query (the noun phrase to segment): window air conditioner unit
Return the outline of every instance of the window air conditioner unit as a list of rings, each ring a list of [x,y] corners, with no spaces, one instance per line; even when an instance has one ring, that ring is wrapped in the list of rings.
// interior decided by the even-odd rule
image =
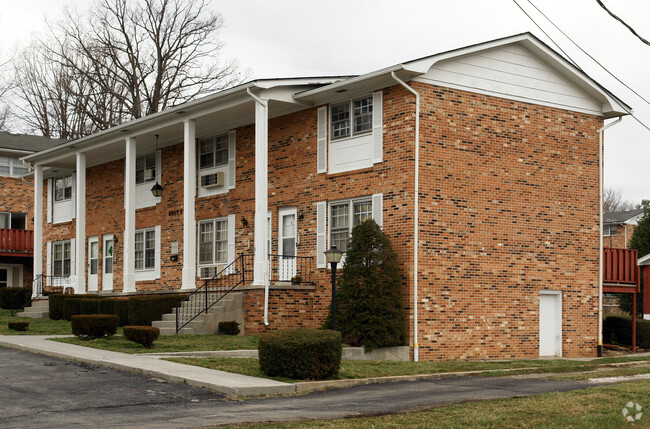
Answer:
[[[152,169],[145,169],[144,172],[144,179],[145,181],[149,181],[154,179],[154,170]]]
[[[201,187],[206,188],[213,188],[220,187],[224,186],[224,172],[216,172],[218,173],[205,174],[200,176]]]

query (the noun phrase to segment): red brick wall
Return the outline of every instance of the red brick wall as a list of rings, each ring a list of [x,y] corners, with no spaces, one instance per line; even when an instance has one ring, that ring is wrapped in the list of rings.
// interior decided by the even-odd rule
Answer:
[[[26,213],[26,229],[33,230],[33,194],[34,190],[33,185],[29,180],[24,180],[17,178],[0,176],[0,212]],[[4,256],[0,255],[0,263],[13,264],[23,264],[23,285],[30,285],[33,277],[33,257],[22,257]]]
[[[481,359],[538,356],[540,289],[562,290],[563,314],[563,352],[565,356],[590,356],[595,353],[597,321],[598,193],[597,131],[603,120],[593,116],[412,82],[422,95],[420,189],[421,193],[418,314],[420,359]],[[277,253],[278,208],[293,207],[305,218],[297,223],[300,239],[298,255],[316,257],[316,202],[383,194],[383,226],[398,252],[404,283],[404,298],[412,343],[412,300],[414,164],[414,98],[400,86],[384,89],[384,162],[367,169],[330,175],[316,173],[316,108],[269,120],[269,208],[272,212],[272,253]],[[137,282],[138,291],[180,289],[182,261],[182,216],[169,213],[182,208],[182,147],[180,143],[162,150],[164,196],[158,207],[138,210],[136,228],[162,225],[162,278],[156,282]],[[262,325],[263,290],[246,291],[246,333],[290,327],[319,327],[325,318],[330,299],[330,270],[317,270],[313,291],[271,290],[269,328]],[[254,126],[237,128],[236,188],[225,195],[196,199],[196,220],[236,214],[236,253],[251,252],[254,240]],[[87,236],[115,233],[118,239],[113,289],[122,290],[123,160],[88,169]],[[74,236],[74,222],[45,228],[44,241]],[[181,256],[176,264],[169,261],[169,242],[179,241]]]
[[[617,225],[617,234],[612,236],[603,236],[603,244],[605,247],[622,248],[629,248],[629,244],[633,233],[636,227],[635,225]]]

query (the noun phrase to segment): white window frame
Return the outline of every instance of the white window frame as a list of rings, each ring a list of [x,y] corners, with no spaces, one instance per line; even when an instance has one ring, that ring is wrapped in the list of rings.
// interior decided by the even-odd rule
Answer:
[[[197,186],[197,195],[199,198],[227,193],[231,190],[235,188],[236,180],[236,130],[230,130],[230,131],[203,138],[198,138],[196,142]],[[202,177],[208,175],[219,175],[223,172],[223,178],[224,182],[223,186],[202,186]],[[205,143],[210,144],[212,148],[210,153],[212,157],[212,161],[207,165],[202,165],[201,160],[201,146]],[[217,151],[222,153],[221,159],[217,162],[216,157]],[[217,144],[225,145],[226,146],[218,151],[216,150]]]
[[[157,152],[151,152],[146,154],[140,155],[136,157],[136,185],[154,183],[157,177],[158,167]],[[152,170],[154,171],[148,178],[146,172]],[[139,163],[142,163],[142,168],[137,167]],[[139,178],[139,171],[142,171],[141,178]],[[151,162],[154,165],[150,165]]]
[[[603,236],[614,236],[618,235],[618,224],[616,223],[605,223],[603,226]],[[611,232],[613,231],[614,233]]]
[[[72,253],[74,250],[72,246],[71,240],[62,240],[64,241],[52,242],[52,274],[50,274],[54,277],[69,277],[73,274],[72,269],[72,261],[73,257]],[[57,274],[57,247],[61,245],[61,272]],[[68,272],[66,275],[65,268],[65,263],[66,259],[68,262]],[[65,251],[66,245],[68,248],[68,258],[65,257]]]
[[[364,197],[333,201],[329,203],[328,212],[328,243],[332,244],[334,241],[332,236],[334,207],[343,206],[347,206],[347,233],[345,241],[347,243],[354,227],[365,220],[373,218],[373,205],[372,196]],[[363,205],[367,205],[366,210],[360,212],[361,216],[359,220],[355,220],[355,214],[354,210],[356,206],[360,207]],[[341,250],[345,251],[348,249],[337,246]]]
[[[0,161],[6,159],[7,164],[1,166],[8,168],[8,174],[0,173],[0,177],[21,177],[29,172],[29,167],[24,164],[17,158],[9,156],[0,156]],[[18,173],[14,170],[19,169],[23,170],[23,173]]]
[[[333,141],[356,137],[360,135],[371,133],[373,128],[373,95],[369,94],[363,96],[337,103],[331,104],[329,109],[330,119],[330,127],[329,127],[331,139]],[[343,121],[347,121],[347,133],[343,135],[336,135],[335,128],[335,123],[342,122],[341,120],[334,121],[334,109],[344,106],[347,107],[348,118]],[[364,130],[356,131],[358,121],[366,119],[367,124]],[[368,103],[357,107],[357,103],[363,103],[364,102]],[[360,109],[365,111],[361,113]]]
[[[60,176],[53,179],[53,187],[54,203],[60,203],[72,200],[73,196],[73,178],[72,174],[67,176]],[[60,188],[63,194],[63,195],[60,199],[57,195],[57,182],[61,181],[65,181],[69,179],[70,181],[69,186],[65,186],[62,188]],[[70,189],[70,195],[66,196],[66,189]]]
[[[197,230],[197,269],[198,277],[202,279],[208,279],[216,275],[218,270],[230,264],[234,261],[235,231],[235,215],[228,215],[230,216],[202,220],[198,221]],[[211,254],[210,261],[202,260],[201,255],[202,233],[201,229],[202,225],[212,225]],[[217,259],[217,241],[216,232],[217,224],[225,224],[225,229],[220,230],[225,233],[226,239],[219,242],[225,243],[225,258]]]
[[[142,250],[143,253],[142,258],[143,266],[140,268],[135,268],[135,281],[148,281],[160,279],[161,265],[161,227],[159,224],[158,226],[146,228],[138,229],[133,233],[135,234],[134,241],[134,253],[133,257],[135,258],[137,252],[137,243],[136,239],[139,233],[141,233],[146,246],[146,236],[148,232],[153,232],[154,242],[153,250],[154,256],[154,263],[153,267],[146,267],[145,264],[147,247]]]
[[[136,194],[136,209],[151,207],[153,207],[162,202],[162,197],[156,197],[152,194],[151,189],[154,183],[162,184],[162,169],[161,150],[159,149],[154,152],[150,152],[143,154],[137,155],[136,160],[136,169],[134,173],[137,179],[138,167],[137,169],[138,160],[144,160],[144,169],[141,169],[143,177],[141,181],[136,180],[135,190]],[[155,154],[155,164],[153,178],[144,179],[144,173],[144,172],[148,170],[146,160],[153,154]],[[125,183],[125,192],[127,192]]]
[[[224,134],[221,134],[210,137],[198,139],[198,146],[197,150],[199,171],[204,171],[212,169],[216,167],[227,166],[229,157],[229,139],[228,132]],[[211,148],[210,154],[212,157],[212,161],[209,165],[203,166],[201,161],[202,154],[202,147],[205,143],[210,144]],[[225,153],[221,161],[217,163],[217,152]],[[216,148],[218,144],[225,146],[225,149],[220,149],[218,152]]]

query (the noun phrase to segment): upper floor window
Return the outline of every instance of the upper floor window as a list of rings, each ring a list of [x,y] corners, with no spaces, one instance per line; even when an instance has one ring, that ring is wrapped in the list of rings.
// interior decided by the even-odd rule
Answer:
[[[54,179],[54,194],[55,198],[54,199],[56,202],[70,200],[72,197],[72,176],[67,176]]]
[[[157,153],[153,152],[148,154],[139,156],[136,159],[136,184],[141,184],[154,181],[156,177],[156,154]]]
[[[210,168],[223,165],[227,165],[229,159],[228,154],[229,138],[227,134],[225,135],[218,136],[202,139],[199,142],[199,168],[202,169]]]
[[[0,176],[19,177],[26,174],[30,169],[17,158],[10,157],[4,156],[0,156]]]
[[[616,224],[611,224],[605,223],[603,226],[603,235],[606,236],[612,236],[617,235],[618,229],[618,225]]]
[[[365,97],[347,101],[342,103],[333,104],[331,107],[331,140],[342,138],[349,137],[372,131],[373,115],[373,98],[371,95]]]

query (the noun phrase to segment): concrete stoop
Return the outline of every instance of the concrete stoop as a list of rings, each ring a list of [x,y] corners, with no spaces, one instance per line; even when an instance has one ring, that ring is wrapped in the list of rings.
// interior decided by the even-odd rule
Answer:
[[[40,297],[31,302],[31,306],[25,307],[23,311],[16,314],[19,317],[23,317],[35,319],[45,319],[49,318],[49,301],[48,297]]]
[[[240,335],[244,335],[244,295],[240,292],[231,292],[223,298],[215,305],[209,309],[207,314],[203,313],[193,320],[186,326],[181,329],[179,333],[184,334],[216,334],[219,322],[228,321],[235,321],[239,323]],[[163,315],[162,320],[153,322],[151,326],[160,328],[160,335],[171,335],[176,334],[176,308],[170,313]],[[184,301],[183,306],[188,305]]]

